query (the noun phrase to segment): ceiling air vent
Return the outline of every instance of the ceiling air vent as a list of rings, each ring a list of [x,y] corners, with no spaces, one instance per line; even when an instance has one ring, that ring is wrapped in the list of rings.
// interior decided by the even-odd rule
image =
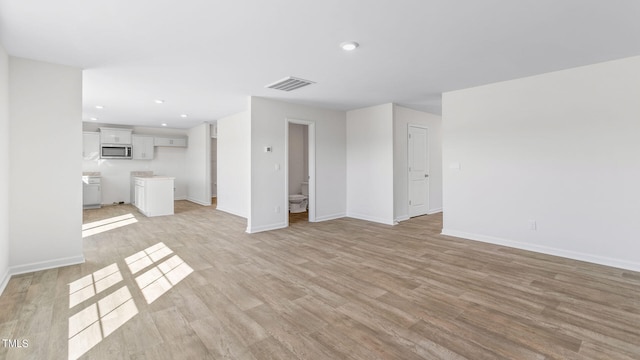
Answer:
[[[276,82],[266,86],[268,88],[286,91],[290,91],[295,90],[300,88],[315,83],[312,81],[306,80],[293,77],[287,77]]]

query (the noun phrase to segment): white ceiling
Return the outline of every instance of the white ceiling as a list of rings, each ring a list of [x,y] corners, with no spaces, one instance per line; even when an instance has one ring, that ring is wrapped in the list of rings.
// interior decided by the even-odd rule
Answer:
[[[247,96],[260,96],[342,110],[346,110],[391,102],[434,113],[440,113],[442,92],[620,58],[640,55],[640,0],[375,0],[236,0],[230,1],[208,0],[0,0],[0,40],[10,55],[84,68],[84,121],[97,116],[102,123],[158,127],[163,122],[174,128],[187,128],[247,109]],[[289,93],[264,87],[287,76],[301,77],[317,83]],[[354,52],[345,52],[337,45],[348,40],[358,41],[362,46]],[[162,105],[154,104],[155,99],[166,100]]]

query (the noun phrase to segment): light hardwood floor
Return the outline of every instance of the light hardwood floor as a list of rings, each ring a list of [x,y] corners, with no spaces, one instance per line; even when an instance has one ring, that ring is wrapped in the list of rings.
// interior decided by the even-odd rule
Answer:
[[[0,358],[19,359],[193,359],[640,359],[640,274],[633,272],[440,235],[441,215],[421,216],[393,227],[345,218],[321,223],[295,222],[287,229],[255,234],[245,234],[245,220],[210,208],[178,200],[175,216],[146,218],[127,204],[84,211],[85,223],[124,215],[123,226],[84,238],[85,264],[14,276],[0,298],[0,338],[29,341],[26,348],[8,348],[0,345]]]

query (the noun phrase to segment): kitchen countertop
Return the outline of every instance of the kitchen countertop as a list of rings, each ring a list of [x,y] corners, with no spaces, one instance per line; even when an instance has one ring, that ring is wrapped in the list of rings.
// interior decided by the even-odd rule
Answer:
[[[153,176],[153,171],[146,170],[144,171],[131,171],[130,175],[133,177],[142,177]]]
[[[174,177],[154,175],[152,176],[135,176],[135,178],[143,179],[148,180],[169,180],[173,180],[176,178]]]

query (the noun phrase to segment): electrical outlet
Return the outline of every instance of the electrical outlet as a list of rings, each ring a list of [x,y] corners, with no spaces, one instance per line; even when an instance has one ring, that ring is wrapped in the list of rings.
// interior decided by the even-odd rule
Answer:
[[[536,231],[537,229],[537,225],[536,220],[529,220],[529,229],[532,231]]]
[[[275,209],[275,213],[280,213],[280,206],[276,206]]]

